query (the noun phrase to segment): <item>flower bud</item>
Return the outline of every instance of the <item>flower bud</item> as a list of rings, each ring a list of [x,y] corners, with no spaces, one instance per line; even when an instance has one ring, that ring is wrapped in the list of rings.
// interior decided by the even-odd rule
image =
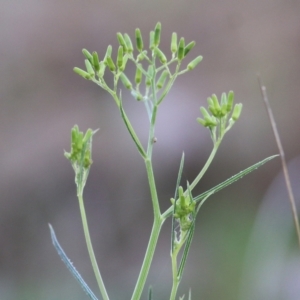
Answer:
[[[167,77],[169,73],[167,70],[164,70],[160,76],[157,82],[157,85],[156,85],[158,89],[161,89],[164,85],[166,81]]]
[[[112,72],[116,70],[115,64],[114,63],[111,57],[109,55],[106,59],[106,63],[110,70],[111,72],[112,70]]]
[[[123,73],[121,73],[120,76],[120,78],[122,82],[125,87],[126,88],[130,90],[132,89],[132,85],[130,81],[127,76]]]
[[[177,33],[175,32],[172,33],[171,44],[171,51],[172,53],[176,53],[178,48],[177,43]]]
[[[228,93],[227,100],[227,112],[230,112],[232,110],[234,99],[234,93],[235,92],[231,91]]]
[[[183,37],[182,37],[179,42],[178,51],[178,58],[180,62],[184,57],[184,54],[185,42]]]
[[[117,60],[117,64],[118,68],[122,67],[123,63],[123,46],[120,45],[118,49]]]
[[[217,97],[214,93],[211,98],[212,98],[214,104],[214,108],[218,111],[216,112],[220,112],[221,108]]]
[[[74,67],[73,70],[74,72],[86,79],[91,79],[92,76],[90,74],[83,70],[77,67]]]
[[[93,57],[91,53],[86,49],[82,49],[82,52],[83,54],[86,58],[87,59],[92,63],[93,61]]]
[[[197,57],[188,64],[187,67],[188,70],[193,70],[203,59],[203,57],[201,56],[199,56]]]
[[[123,36],[119,31],[117,34],[117,38],[119,43],[123,48],[124,52],[127,52],[127,47]]]
[[[100,68],[98,74],[99,78],[102,78],[104,75],[106,67],[105,63],[102,61],[100,63]]]
[[[135,78],[135,82],[136,84],[140,84],[142,79],[142,69],[141,71],[142,67],[142,64],[138,64],[136,70]]]
[[[154,39],[154,31],[151,31],[150,34],[149,48],[152,50],[155,48]]]
[[[112,46],[110,44],[107,48],[106,54],[105,55],[103,60],[107,65],[107,57],[111,57],[112,50]]]
[[[127,52],[130,53],[134,52],[133,51],[133,47],[130,37],[126,32],[124,35],[124,38],[127,49]]]
[[[235,121],[237,121],[239,119],[242,109],[242,105],[240,102],[238,105],[237,103],[234,107],[232,115],[232,119]]]
[[[162,23],[158,22],[155,27],[154,36],[154,45],[157,46],[158,46],[160,42],[161,30],[161,24]]]
[[[85,65],[88,73],[93,76],[95,75],[94,69],[93,69],[92,65],[88,59],[85,59]]]
[[[128,59],[128,55],[126,53],[123,57],[123,62],[121,67],[119,67],[120,72],[121,71],[124,71],[125,70]]]
[[[140,29],[138,27],[135,31],[136,43],[137,50],[140,52],[143,50],[143,41]]]
[[[194,41],[190,42],[186,47],[185,45],[184,52],[184,58],[190,51],[191,49],[192,51],[192,47],[193,49],[196,43],[197,42]]]
[[[93,61],[93,65],[96,71],[98,72],[100,69],[99,60],[97,52],[94,51],[92,54]]]
[[[167,61],[167,59],[165,55],[159,48],[155,48],[155,52],[162,64],[165,64]]]

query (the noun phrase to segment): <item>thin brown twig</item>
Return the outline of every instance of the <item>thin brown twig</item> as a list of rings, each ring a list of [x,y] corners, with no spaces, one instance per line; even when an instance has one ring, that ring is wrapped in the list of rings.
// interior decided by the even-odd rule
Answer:
[[[297,210],[295,202],[294,195],[292,190],[291,183],[289,175],[285,158],[285,154],[283,148],[277,128],[275,120],[269,102],[266,90],[266,88],[263,84],[259,74],[258,75],[258,81],[260,86],[261,92],[268,114],[272,128],[280,155],[282,166],[283,171],[284,175],[290,203],[292,211],[295,226],[298,239],[299,249],[300,247],[300,230],[298,217]]]

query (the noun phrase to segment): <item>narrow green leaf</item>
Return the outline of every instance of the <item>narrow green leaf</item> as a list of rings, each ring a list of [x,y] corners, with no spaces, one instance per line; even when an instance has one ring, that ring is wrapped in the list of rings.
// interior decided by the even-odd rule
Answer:
[[[178,190],[180,183],[182,175],[184,163],[184,158],[185,156],[183,151],[182,155],[179,168],[176,185],[174,197],[175,200],[173,206],[173,214],[172,223],[171,240],[171,253],[172,253],[174,248],[175,232],[175,220],[174,215],[176,212],[176,200],[178,196]]]
[[[186,241],[185,245],[181,259],[179,268],[178,269],[177,278],[178,276],[179,281],[181,281],[182,276],[183,272],[186,262],[189,251],[193,237],[195,229],[195,218],[191,227],[189,230],[188,236]]]
[[[97,298],[89,287],[75,268],[70,260],[67,256],[57,240],[55,233],[51,225],[49,224],[50,231],[52,242],[58,254],[68,269],[74,277],[79,283],[82,288],[89,297],[90,299],[94,300],[98,300]]]
[[[122,105],[122,101],[120,101],[120,110],[122,118],[133,140],[136,145],[139,152],[144,159],[145,157],[146,159],[147,155],[141,143],[132,126],[128,119],[128,118],[124,110]]]
[[[195,201],[198,202],[204,199],[207,195],[216,193],[217,192],[228,186],[236,181],[240,179],[246,175],[257,169],[264,164],[274,158],[279,156],[278,154],[269,157],[251,166],[235,175],[226,180],[218,185],[203,193],[199,195],[194,198]]]

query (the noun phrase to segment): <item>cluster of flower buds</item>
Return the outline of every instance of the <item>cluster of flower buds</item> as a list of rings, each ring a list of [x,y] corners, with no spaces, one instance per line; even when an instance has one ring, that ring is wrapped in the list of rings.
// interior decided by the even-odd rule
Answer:
[[[138,100],[145,99],[140,92],[139,86],[145,77],[146,96],[149,89],[154,83],[157,90],[162,89],[170,79],[172,75],[168,67],[171,63],[176,62],[178,66],[195,45],[194,40],[185,46],[185,39],[181,37],[178,43],[177,38],[177,33],[173,32],[171,40],[171,48],[172,58],[168,61],[167,57],[159,47],[161,38],[161,24],[159,21],[150,33],[149,48],[152,56],[148,56],[148,52],[144,48],[143,38],[139,28],[135,29],[135,49],[134,47],[130,37],[127,33],[123,34],[118,31],[117,38],[119,45],[116,59],[112,60],[112,45],[108,46],[106,53],[102,61],[100,61],[97,52],[90,53],[88,50],[84,49],[82,51],[85,57],[85,64],[86,70],[75,67],[74,71],[85,79],[92,80],[98,80],[100,86],[105,88],[103,76],[107,67],[114,75],[116,83],[120,79],[125,88],[131,90],[134,97]],[[130,80],[124,73],[128,60],[130,60],[136,65],[135,82],[135,88]],[[202,61],[203,57],[199,55],[187,65],[186,69],[182,73],[186,71],[192,70]],[[155,63],[156,58],[160,61],[161,67],[156,68]],[[144,70],[143,61],[146,61],[149,65]],[[134,49],[139,53],[134,57]],[[155,78],[158,74],[158,79]]]
[[[209,113],[204,107],[200,107],[200,110],[204,118],[198,118],[197,121],[202,125],[211,129],[215,128],[219,124],[223,121],[227,121],[228,116],[232,115],[229,120],[229,127],[231,127],[235,121],[239,119],[242,109],[242,104],[240,103],[233,106],[234,98],[234,94],[232,90],[228,94],[224,93],[222,94],[220,103],[215,93],[207,99],[208,103],[208,107]]]
[[[178,189],[179,193],[179,197],[175,204],[175,199],[171,197],[171,203],[175,206],[174,213],[173,217],[179,221],[181,231],[187,231],[190,227],[193,221],[192,217],[195,212],[196,202],[191,199],[190,195],[186,195],[183,190],[183,189],[180,185]]]
[[[74,168],[82,165],[84,169],[88,169],[92,163],[91,154],[91,143],[90,143],[92,136],[95,133],[90,129],[89,128],[85,134],[85,135],[80,131],[77,125],[76,125],[72,128],[71,135],[71,149],[70,153],[66,152],[64,153],[65,157],[69,159],[71,162]]]

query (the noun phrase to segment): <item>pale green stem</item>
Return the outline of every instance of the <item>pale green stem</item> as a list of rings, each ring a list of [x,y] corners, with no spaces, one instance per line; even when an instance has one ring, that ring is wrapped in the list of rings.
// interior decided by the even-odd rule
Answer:
[[[132,300],[140,300],[144,287],[150,268],[156,247],[163,222],[164,221],[159,218],[155,218],[153,224],[151,233],[146,252],[144,259],[138,279],[133,293],[131,299]]]
[[[155,181],[153,172],[152,163],[150,159],[145,159],[145,161],[148,178],[150,190],[152,202],[154,214],[154,221],[150,237],[144,259],[140,272],[133,294],[131,300],[140,300],[144,287],[150,268],[153,258],[161,228],[164,221],[161,217],[160,208],[157,194]]]
[[[93,269],[103,300],[109,300],[109,298],[101,276],[93,249],[88,227],[87,219],[85,211],[83,197],[82,198],[82,193],[81,193],[76,196],[78,196],[80,211],[83,227],[85,237],[89,255]]]
[[[201,170],[197,176],[190,185],[191,192],[198,183],[201,179],[209,167],[211,163],[214,158],[220,144],[221,140],[220,140],[215,143],[212,151],[209,157],[204,166]]]
[[[174,250],[171,253],[172,271],[172,278],[173,282],[172,287],[170,298],[170,300],[175,300],[180,281],[180,279],[178,276],[177,257],[180,250],[186,241],[187,231],[183,232],[185,233],[180,233],[182,234],[179,244],[176,245]]]

